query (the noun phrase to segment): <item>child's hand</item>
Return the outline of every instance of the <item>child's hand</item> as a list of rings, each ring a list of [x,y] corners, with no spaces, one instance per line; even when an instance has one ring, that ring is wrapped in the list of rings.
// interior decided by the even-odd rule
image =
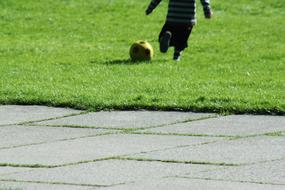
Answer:
[[[152,10],[151,9],[147,9],[145,12],[146,15],[148,15],[152,13]]]
[[[209,19],[212,18],[213,14],[213,12],[209,6],[208,8],[204,9],[204,14],[205,18]]]

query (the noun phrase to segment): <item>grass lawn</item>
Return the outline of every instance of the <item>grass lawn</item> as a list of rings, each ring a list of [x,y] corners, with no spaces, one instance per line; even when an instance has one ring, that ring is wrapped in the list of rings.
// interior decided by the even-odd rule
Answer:
[[[215,16],[212,20],[204,20],[202,8],[198,0],[198,23],[195,27],[189,42],[190,46],[184,53],[181,62],[177,63],[172,61],[172,49],[166,56],[158,52],[157,36],[164,22],[167,8],[167,1],[163,2],[152,15],[146,17],[143,12],[151,0],[62,0],[58,1],[50,0],[8,0],[0,2],[0,104],[33,104],[71,107],[90,110],[117,109],[125,110],[134,109],[200,111],[267,114],[285,114],[285,4],[283,0],[267,0],[211,1]],[[148,40],[153,46],[156,52],[153,62],[134,64],[130,63],[128,53],[130,45],[135,41],[140,39]]]

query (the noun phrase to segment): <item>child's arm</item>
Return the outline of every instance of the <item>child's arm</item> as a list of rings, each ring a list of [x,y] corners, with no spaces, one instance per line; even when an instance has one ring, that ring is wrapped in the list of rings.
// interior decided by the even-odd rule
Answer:
[[[146,11],[145,11],[147,16],[148,15],[151,13],[152,13],[153,10],[158,6],[161,1],[162,0],[152,0],[147,9]]]
[[[205,18],[211,18],[213,14],[212,9],[211,11],[210,0],[200,0],[202,5],[203,5],[203,7]]]

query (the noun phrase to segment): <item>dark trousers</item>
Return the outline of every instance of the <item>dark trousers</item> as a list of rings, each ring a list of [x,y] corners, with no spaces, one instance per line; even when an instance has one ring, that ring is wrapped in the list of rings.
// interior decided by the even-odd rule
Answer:
[[[193,26],[191,25],[183,24],[169,23],[165,23],[159,35],[159,40],[166,31],[170,31],[172,35],[170,43],[170,47],[174,47],[175,49],[175,51],[182,51],[186,48],[188,47],[188,40],[192,31]]]

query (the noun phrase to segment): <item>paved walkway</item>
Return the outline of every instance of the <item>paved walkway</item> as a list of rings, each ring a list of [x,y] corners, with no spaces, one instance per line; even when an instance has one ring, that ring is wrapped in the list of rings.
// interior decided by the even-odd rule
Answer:
[[[25,190],[142,190],[227,190],[231,189],[242,190],[285,190],[285,116],[264,116],[238,115],[222,116],[208,113],[131,111],[97,112],[92,113],[76,110],[38,106],[0,106],[0,188],[17,188]]]

